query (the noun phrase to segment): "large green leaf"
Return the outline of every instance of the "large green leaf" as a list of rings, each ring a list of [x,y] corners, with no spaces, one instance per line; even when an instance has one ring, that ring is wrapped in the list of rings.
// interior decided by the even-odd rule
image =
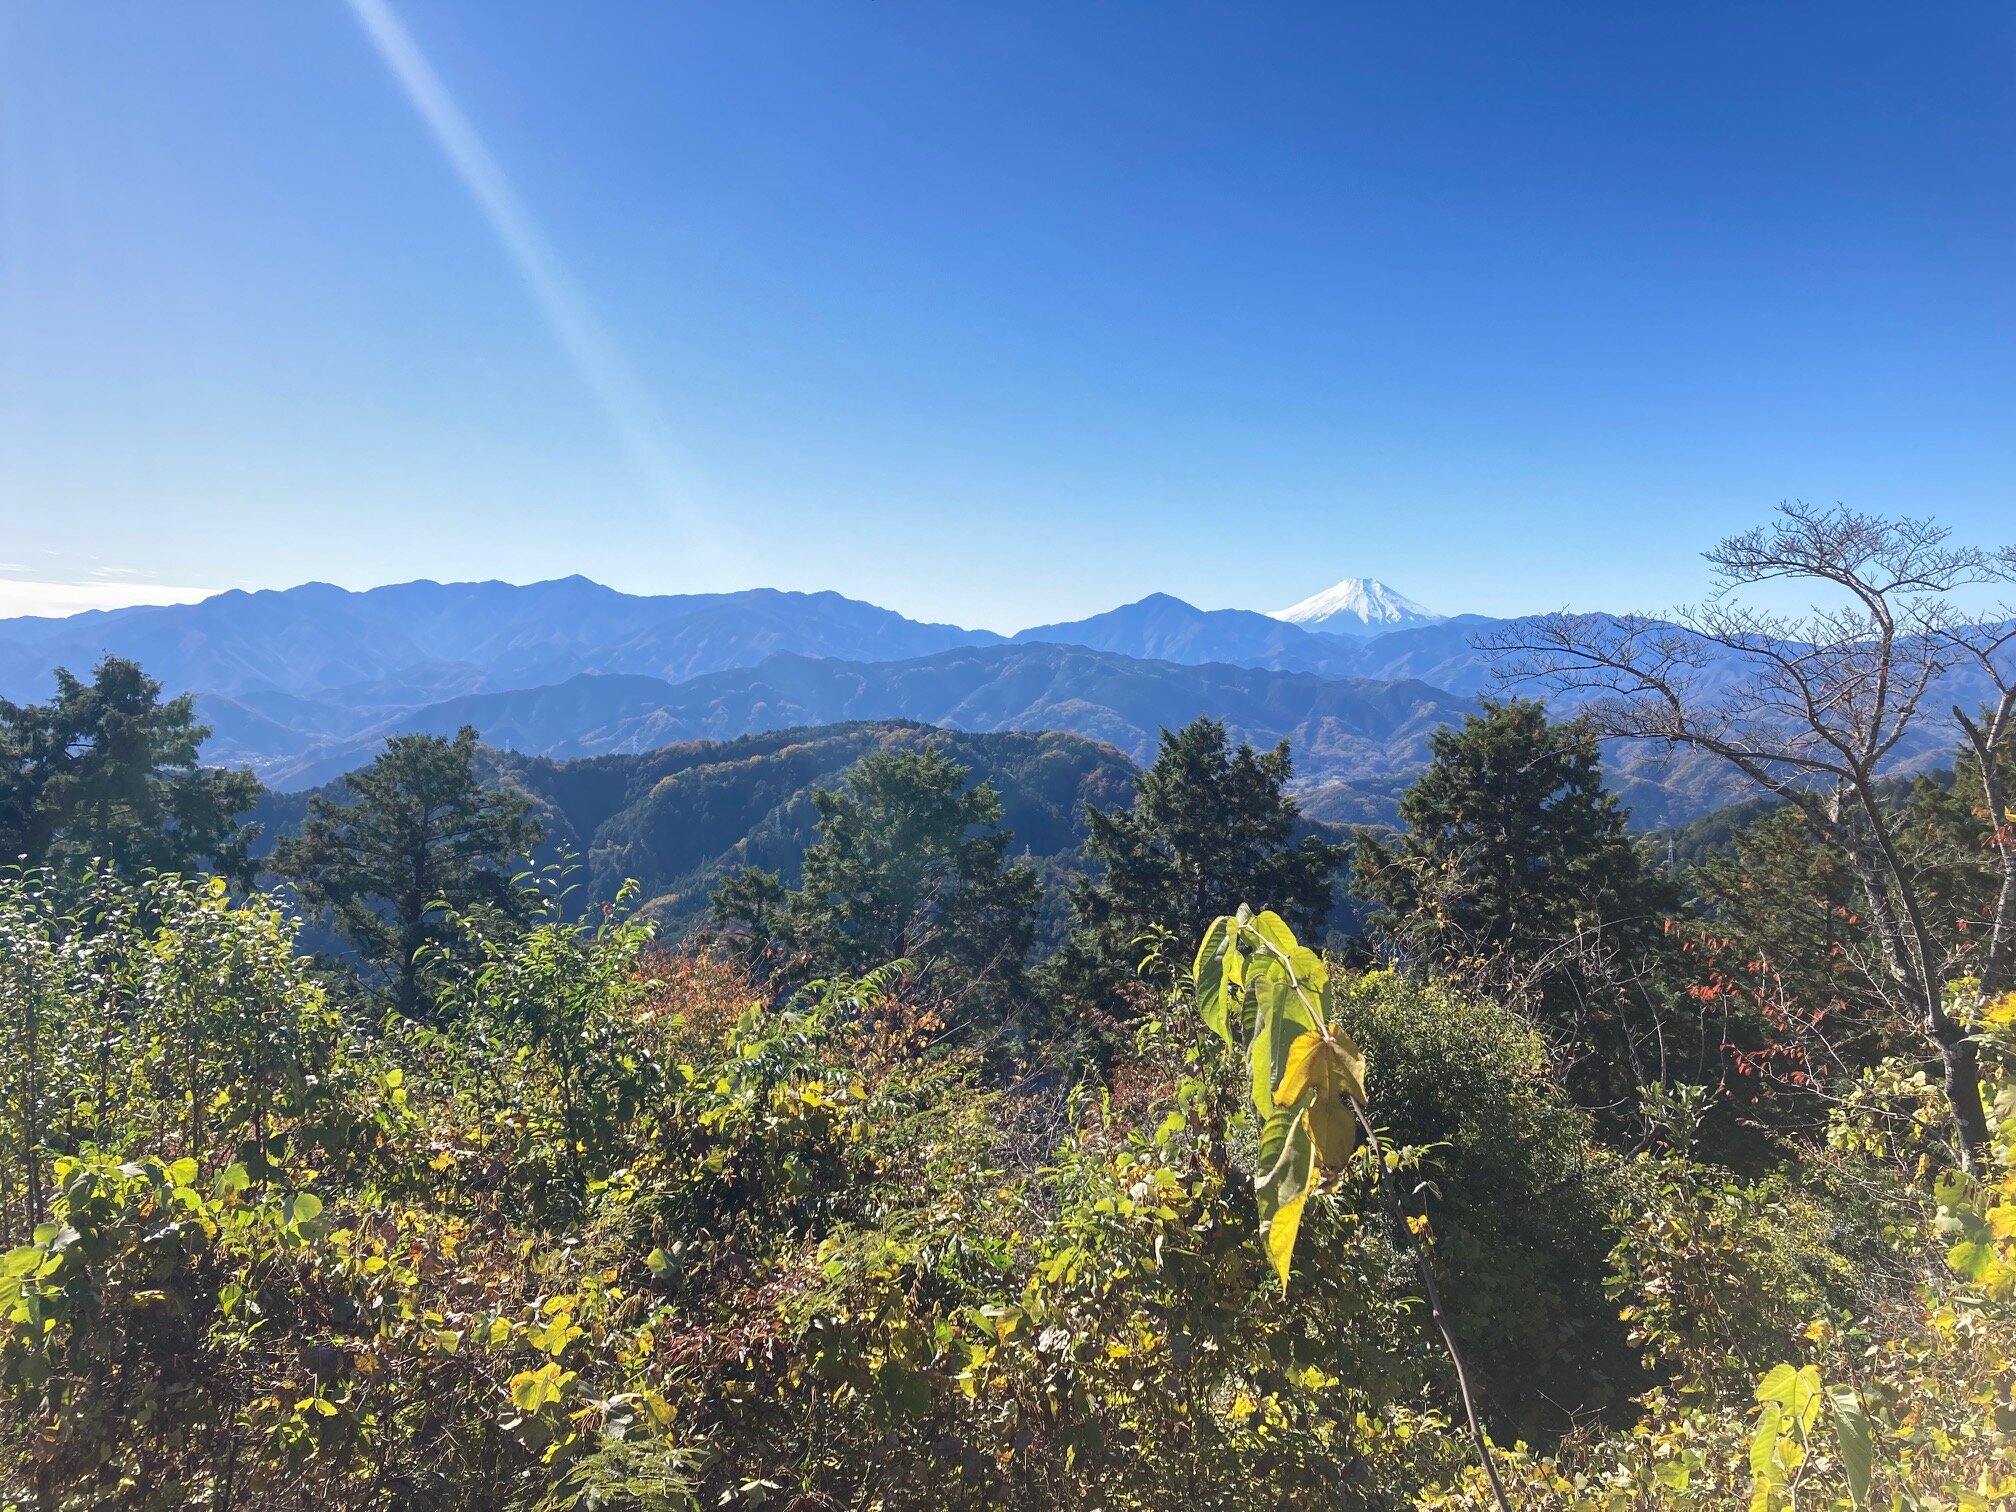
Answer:
[[[1822,1389],[1817,1367],[1811,1364],[1795,1369],[1791,1365],[1781,1363],[1768,1372],[1755,1390],[1756,1401],[1782,1406],[1789,1420],[1797,1423],[1802,1432],[1810,1433],[1821,1407]]]
[[[1258,1152],[1259,1169],[1263,1173],[1270,1170],[1279,1159],[1291,1133],[1301,1115],[1301,1110],[1291,1104],[1281,1103],[1272,1108],[1262,1120]]]
[[[1749,1456],[1754,1488],[1752,1512],[1769,1512],[1772,1490],[1782,1482],[1778,1455],[1779,1441],[1785,1420],[1784,1411],[1776,1402],[1764,1404],[1752,1433]]]
[[[1210,927],[1199,949],[1193,970],[1195,1000],[1200,1014],[1207,1026],[1230,1048],[1237,1047],[1228,1021],[1228,1010],[1243,984],[1245,957],[1236,947],[1236,922],[1231,916],[1220,916]]]
[[[1251,964],[1249,992],[1254,1008],[1253,1037],[1248,1049],[1254,1109],[1263,1115],[1274,1106],[1273,1090],[1284,1076],[1293,1042],[1304,1032],[1318,1032],[1320,1028],[1300,1000],[1280,963],[1264,957]]]
[[[1321,1171],[1342,1167],[1356,1148],[1358,1108],[1364,1100],[1365,1057],[1348,1035],[1327,1025],[1328,972],[1319,955],[1300,945],[1278,914],[1252,914],[1243,906],[1237,914],[1214,921],[1199,949],[1193,975],[1200,1016],[1229,1044],[1245,1043],[1253,1110],[1260,1124],[1259,1172],[1254,1182],[1266,1253],[1281,1287],[1286,1291],[1304,1206]]]
[[[1312,1000],[1318,999],[1327,985],[1328,975],[1326,967],[1317,953],[1300,944],[1284,921],[1272,911],[1264,911],[1254,916],[1249,927],[1253,936],[1266,948],[1283,960],[1295,979]]]
[[[283,1221],[290,1227],[309,1223],[319,1216],[324,1208],[320,1198],[312,1193],[300,1192],[287,1197],[283,1202]]]
[[[1871,1427],[1866,1411],[1856,1391],[1851,1386],[1836,1386],[1829,1389],[1827,1394],[1835,1424],[1842,1462],[1853,1504],[1858,1510],[1867,1506],[1873,1466],[1873,1451]]]

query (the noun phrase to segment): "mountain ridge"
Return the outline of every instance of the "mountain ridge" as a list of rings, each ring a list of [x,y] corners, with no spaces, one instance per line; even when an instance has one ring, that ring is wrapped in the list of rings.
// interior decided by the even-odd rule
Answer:
[[[248,768],[287,789],[314,785],[368,760],[391,733],[450,733],[467,721],[500,747],[561,759],[848,720],[914,719],[939,728],[988,732],[1056,729],[1107,742],[1145,762],[1160,731],[1208,714],[1258,745],[1288,741],[1318,817],[1376,821],[1391,815],[1398,790],[1427,760],[1427,737],[1497,690],[1492,657],[1477,638],[1507,622],[1467,614],[1365,636],[1333,635],[1248,610],[1202,610],[1163,593],[1081,620],[1031,627],[1012,637],[919,622],[837,593],[746,592],[637,598],[575,576],[532,585],[418,581],[355,593],[326,583],[55,619],[0,621],[0,698],[41,695],[56,663],[87,673],[103,651],[132,657],[173,694],[190,692],[212,733],[204,759]],[[1636,747],[1605,746],[1616,787],[1649,824],[1684,819],[1734,795],[1727,774]],[[1899,770],[1931,760],[1945,737],[1930,725]]]
[[[1195,665],[1146,660],[1077,646],[1041,642],[955,649],[899,662],[854,662],[779,652],[753,668],[726,670],[675,684],[584,675],[553,687],[463,696],[401,714],[348,739],[318,742],[278,760],[249,751],[231,751],[275,787],[313,786],[369,759],[384,737],[396,733],[448,734],[468,722],[487,740],[557,759],[645,751],[686,741],[732,739],[769,729],[897,719],[974,732],[1059,730],[1108,743],[1139,763],[1151,758],[1160,733],[1204,715],[1223,718],[1235,737],[1270,746],[1288,738],[1309,776],[1358,777],[1409,768],[1425,760],[1427,735],[1475,705],[1419,682],[1335,678],[1218,663]]]
[[[1261,613],[1241,609],[1201,610],[1170,594],[1154,593],[1134,602],[1081,620],[1030,627],[1009,638],[1013,644],[1058,643],[1189,665],[1219,662],[1332,675],[1351,675],[1361,646],[1344,638],[1314,632]]]
[[[284,590],[232,590],[192,604],[94,611],[64,619],[0,619],[0,696],[21,700],[46,694],[52,665],[86,671],[107,653],[135,659],[169,689],[242,699],[305,698],[388,710],[470,692],[548,684],[580,672],[629,673],[681,678],[754,662],[777,650],[869,657],[897,657],[1002,640],[993,632],[920,622],[839,593],[753,589],[721,594],[630,596],[578,576],[532,584],[408,582],[354,592],[318,582]]]

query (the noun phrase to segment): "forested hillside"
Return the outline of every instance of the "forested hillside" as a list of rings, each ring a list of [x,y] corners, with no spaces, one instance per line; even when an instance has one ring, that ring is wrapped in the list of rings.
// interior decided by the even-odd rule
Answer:
[[[1521,630],[1536,680],[1613,679],[1570,719],[1534,700],[1491,700],[1425,735],[1421,770],[1390,793],[1393,824],[1344,837],[1299,810],[1295,754],[1203,717],[1156,730],[1141,762],[1075,735],[857,722],[562,762],[485,748],[474,729],[394,735],[336,785],[264,801],[247,775],[203,766],[196,705],[119,658],[1,709],[0,950],[0,1500],[26,1508],[1313,1508],[1577,1512],[1985,1512],[2016,1499],[2016,638],[1946,611],[1955,585],[2016,581],[2016,557],[1961,547],[1925,523],[1791,508],[1718,549],[1727,607],[1788,572],[1855,587],[1865,612],[1830,611],[1689,683],[1667,630],[1565,615]],[[1605,777],[1606,741],[1660,741],[1735,769],[1760,801],[1648,846]],[[1996,692],[1961,715],[1939,778],[1899,779],[1888,754],[1945,726],[1907,696],[1963,672]],[[1790,677],[1806,714],[1759,714]]]
[[[1137,768],[1113,749],[1063,733],[973,735],[899,722],[851,724],[771,732],[724,742],[690,742],[635,755],[610,755],[563,761],[486,750],[477,764],[485,782],[525,794],[541,826],[543,859],[577,858],[589,897],[610,901],[627,879],[637,883],[641,905],[676,933],[704,914],[711,889],[730,871],[745,864],[768,867],[794,880],[817,823],[814,790],[831,786],[863,757],[875,751],[940,749],[999,792],[1016,855],[1053,878],[1083,868],[1084,811],[1120,806],[1131,792]],[[300,828],[313,794],[266,794],[250,815],[261,828],[260,854]],[[341,801],[341,782],[316,792]]]
[[[912,661],[857,663],[777,655],[755,668],[712,674],[675,685],[651,678],[584,675],[554,686],[468,696],[401,712],[369,734],[318,740],[303,752],[252,764],[268,783],[285,791],[318,786],[361,764],[393,733],[451,734],[466,723],[499,747],[560,760],[609,753],[643,753],[694,740],[722,741],[827,722],[910,720],[957,731],[1061,730],[1114,746],[1137,763],[1150,758],[1158,731],[1208,714],[1253,743],[1289,742],[1311,814],[1339,822],[1392,822],[1396,794],[1425,765],[1430,735],[1479,707],[1421,682],[1333,678],[1235,666],[1148,661],[1080,647],[1038,644],[958,650]],[[1744,780],[1714,760],[1645,745],[1611,744],[1612,783],[1645,825],[1686,821],[1740,796]],[[205,718],[231,719],[229,737],[212,738],[208,752],[256,750],[270,737],[286,752],[302,744],[299,733],[248,730],[241,717],[199,700]],[[1924,730],[1890,756],[1894,770],[1907,771],[1946,759],[1949,731]]]

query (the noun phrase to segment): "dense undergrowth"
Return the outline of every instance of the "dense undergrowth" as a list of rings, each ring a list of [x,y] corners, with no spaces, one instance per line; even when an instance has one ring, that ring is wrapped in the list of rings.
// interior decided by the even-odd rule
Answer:
[[[18,1507],[1488,1507],[1461,1426],[1449,1362],[1423,1311],[1411,1248],[1426,1243],[1517,1507],[1996,1508],[2016,1497],[2016,1000],[1993,1005],[1979,1027],[1999,1132],[1978,1179],[1942,1171],[1924,1079],[1886,1062],[1817,1134],[1784,1134],[1742,1175],[1701,1154],[1702,1094],[1655,1090],[1646,1139],[1605,1139],[1558,1087],[1541,1034],[1513,1010],[1380,971],[1334,977],[1337,1023],[1365,1051],[1365,1099],[1405,1206],[1397,1226],[1363,1149],[1312,1191],[1284,1292],[1262,1244],[1252,1190],[1260,1146],[1245,1063],[1205,1030],[1181,982],[1096,1075],[1006,1077],[967,1048],[899,963],[861,978],[765,989],[724,959],[663,951],[617,909],[576,920],[553,903],[442,967],[441,1010],[425,1023],[338,1001],[274,904],[207,881],[94,879],[80,889],[31,871],[1,878],[0,1349],[5,1497]]]

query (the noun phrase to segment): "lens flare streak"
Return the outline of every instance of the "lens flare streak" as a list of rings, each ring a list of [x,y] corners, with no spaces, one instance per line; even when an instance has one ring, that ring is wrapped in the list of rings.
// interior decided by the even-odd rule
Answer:
[[[499,165],[387,0],[349,0],[350,8],[511,259],[556,338],[584,382],[599,401],[647,486],[684,533],[688,550],[705,551],[710,532],[700,529],[692,480],[671,454],[645,390]]]

